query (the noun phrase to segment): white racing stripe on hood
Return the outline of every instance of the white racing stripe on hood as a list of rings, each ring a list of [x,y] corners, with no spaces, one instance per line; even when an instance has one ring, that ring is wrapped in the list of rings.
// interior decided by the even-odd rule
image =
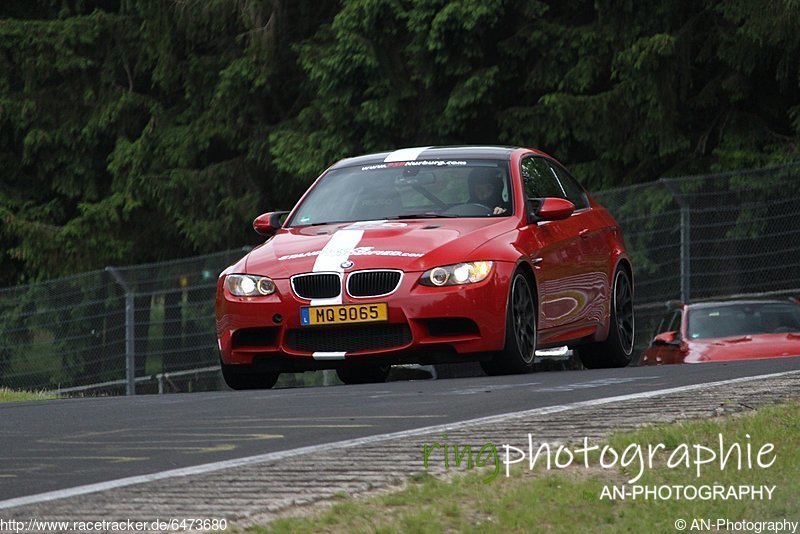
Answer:
[[[432,147],[429,146],[425,147],[421,147],[401,149],[390,153],[383,162],[415,161],[422,152]]]
[[[345,352],[313,352],[312,357],[316,360],[341,360],[345,359]]]
[[[358,229],[357,224],[355,224],[334,233],[328,242],[323,248],[317,257],[312,270],[314,272],[331,272],[342,273],[345,271],[340,265],[346,261],[362,239],[364,233],[364,229]],[[331,305],[342,304],[342,297],[341,292],[336,298],[322,299],[314,299],[310,301],[310,306]]]

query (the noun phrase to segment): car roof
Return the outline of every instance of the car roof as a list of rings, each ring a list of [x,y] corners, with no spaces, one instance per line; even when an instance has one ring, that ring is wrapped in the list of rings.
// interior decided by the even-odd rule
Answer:
[[[691,304],[686,307],[689,310],[697,310],[707,308],[745,305],[762,304],[797,304],[791,300],[769,299],[751,299],[749,300],[714,301]]]
[[[497,146],[453,146],[437,147],[422,147],[408,148],[387,152],[383,152],[347,158],[336,163],[332,168],[336,168],[383,163],[387,161],[411,161],[416,160],[420,161],[428,159],[434,160],[447,159],[509,159],[512,152],[518,149],[518,147]]]

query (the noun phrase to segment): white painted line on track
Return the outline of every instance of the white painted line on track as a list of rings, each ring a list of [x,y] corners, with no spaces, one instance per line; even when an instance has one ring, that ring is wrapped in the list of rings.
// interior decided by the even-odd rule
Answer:
[[[744,377],[714,382],[704,383],[623,395],[527,410],[408,430],[304,447],[241,458],[164,471],[74,487],[0,501],[0,510],[68,498],[140,484],[173,478],[203,474],[226,469],[278,461],[288,458],[396,439],[406,438],[423,434],[445,432],[481,424],[490,424],[508,419],[556,413],[581,408],[684,392],[713,387],[762,379],[775,378],[800,373],[799,370]]]

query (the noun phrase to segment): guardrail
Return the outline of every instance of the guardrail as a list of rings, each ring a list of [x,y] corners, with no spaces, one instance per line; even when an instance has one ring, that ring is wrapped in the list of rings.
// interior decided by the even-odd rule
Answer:
[[[173,378],[188,376],[195,376],[206,373],[220,374],[220,370],[219,366],[210,366],[207,367],[175,372],[165,373],[158,373],[151,376],[135,377],[133,380],[134,384],[156,381],[158,385],[158,394],[165,394],[165,383],[171,382]],[[85,393],[89,391],[110,388],[116,386],[126,386],[126,395],[135,394],[135,388],[133,393],[130,392],[130,379],[122,379],[88,385],[54,389],[47,392],[57,396],[72,395],[78,393]],[[180,389],[175,387],[176,392]]]

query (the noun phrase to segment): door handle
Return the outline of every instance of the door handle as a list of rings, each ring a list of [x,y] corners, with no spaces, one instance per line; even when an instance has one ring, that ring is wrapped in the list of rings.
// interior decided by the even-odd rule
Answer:
[[[590,233],[589,229],[583,229],[578,232],[579,237],[584,238],[584,239],[588,238]]]

